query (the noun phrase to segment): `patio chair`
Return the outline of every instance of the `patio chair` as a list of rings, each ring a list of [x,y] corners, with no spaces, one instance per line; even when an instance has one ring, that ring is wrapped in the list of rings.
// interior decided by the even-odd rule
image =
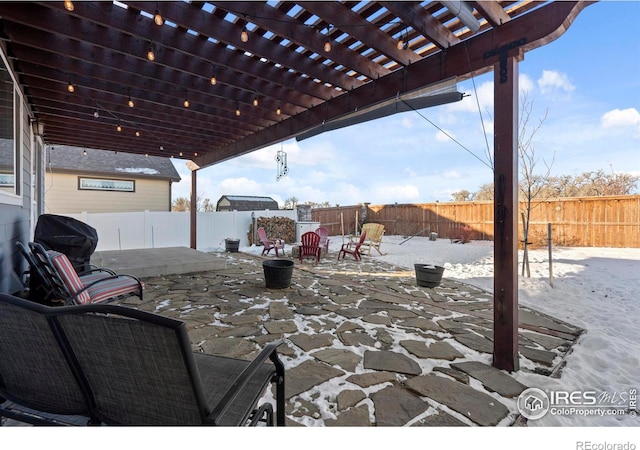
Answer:
[[[360,248],[363,244],[365,240],[367,235],[366,231],[362,231],[359,241],[355,242],[349,242],[342,245],[340,250],[338,254],[338,261],[342,256],[343,260],[346,256],[346,254],[350,254],[354,256],[355,260],[361,260]]]
[[[65,305],[106,302],[122,299],[132,296],[138,296],[142,301],[144,285],[138,278],[127,274],[121,274],[102,276],[94,275],[90,277],[80,278],[66,255],[52,250],[46,250],[41,244],[30,242],[29,247],[41,266],[46,277],[57,298],[64,300]]]
[[[64,301],[55,294],[57,289],[52,283],[43,262],[37,257],[20,241],[16,241],[16,246],[27,261],[29,265],[29,270],[24,274],[28,276],[29,299],[48,304],[64,303]],[[102,268],[92,265],[85,265],[86,270],[77,274],[84,285],[89,284],[97,280],[111,277],[117,275],[113,270],[106,268]],[[23,279],[23,283],[27,288],[27,281]]]
[[[380,248],[385,230],[384,225],[377,223],[366,223],[362,225],[362,229],[361,234],[366,232],[367,238],[362,244],[362,247],[367,249],[367,254],[370,255],[371,253],[371,249],[373,248],[381,255],[383,255]],[[357,242],[359,238],[358,236],[350,236],[350,242]],[[363,253],[364,251],[360,252]]]
[[[320,227],[315,230],[315,231],[320,237],[320,239],[319,246],[325,249],[325,254],[328,253],[328,249],[330,240],[328,236],[328,229],[324,227]]]
[[[22,420],[14,407],[31,408],[31,417],[24,418],[25,423],[38,416],[39,423],[45,423],[42,413],[78,414],[86,419],[78,424],[133,425],[143,426],[156,425],[208,425],[231,426],[256,425],[261,422],[273,426],[274,410],[272,402],[264,398],[267,387],[274,383],[275,417],[278,426],[285,426],[284,367],[277,354],[278,342],[270,343],[251,361],[218,356],[193,351],[185,323],[179,320],[124,306],[105,304],[90,304],[75,306],[49,307],[5,294],[0,294],[0,377],[0,395],[12,402],[0,402],[0,416],[13,417]]]
[[[317,264],[320,259],[322,250],[319,244],[320,240],[320,236],[316,233],[312,231],[302,233],[301,239],[301,243],[299,246],[299,258],[301,263],[303,258],[314,257]]]
[[[82,380],[78,378],[69,365],[68,355],[60,348],[57,335],[45,311],[59,310],[0,292],[0,374],[0,416],[35,425],[59,425],[71,422],[77,425],[87,424],[98,420],[91,415],[90,406],[82,386]]]
[[[264,247],[262,253],[263,256],[269,253],[271,249],[274,249],[277,257],[279,256],[279,250],[281,250],[284,256],[285,253],[284,248],[284,240],[279,238],[268,238],[266,232],[266,231],[263,227],[259,227],[257,230],[259,238]]]

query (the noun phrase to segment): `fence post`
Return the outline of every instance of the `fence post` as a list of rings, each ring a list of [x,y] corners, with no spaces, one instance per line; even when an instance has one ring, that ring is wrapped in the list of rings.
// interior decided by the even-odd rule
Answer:
[[[548,223],[548,241],[549,263],[549,282],[551,287],[554,287],[553,282],[553,277],[552,256],[552,228],[551,223]]]

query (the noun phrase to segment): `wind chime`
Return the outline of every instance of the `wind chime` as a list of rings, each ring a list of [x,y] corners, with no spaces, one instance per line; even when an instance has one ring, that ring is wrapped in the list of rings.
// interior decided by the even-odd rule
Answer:
[[[277,173],[276,180],[279,181],[282,177],[286,176],[288,172],[287,159],[287,154],[283,150],[281,145],[281,149],[277,151],[275,158],[277,163]]]

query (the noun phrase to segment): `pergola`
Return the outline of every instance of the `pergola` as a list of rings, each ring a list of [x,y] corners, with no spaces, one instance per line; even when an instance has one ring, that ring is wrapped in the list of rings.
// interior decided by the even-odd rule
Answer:
[[[494,152],[495,199],[494,366],[510,371],[518,369],[517,258],[517,166],[518,64],[526,52],[546,44],[563,34],[581,10],[593,2],[525,1],[435,1],[431,2],[343,1],[105,2],[0,2],[0,37],[31,108],[33,126],[46,144],[60,144],[192,160],[192,200],[195,196],[195,171],[281,141],[317,131],[330,124],[346,124],[375,117],[375,110],[400,104],[418,108],[461,99],[456,91],[427,96],[431,87],[462,80],[489,71],[494,71],[495,119]]]

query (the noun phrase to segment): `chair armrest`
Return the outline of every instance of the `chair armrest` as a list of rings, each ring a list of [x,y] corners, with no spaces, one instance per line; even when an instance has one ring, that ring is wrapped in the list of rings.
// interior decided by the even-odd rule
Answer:
[[[276,371],[276,382],[284,384],[284,367],[277,354],[277,348],[283,341],[277,341],[267,345],[253,361],[242,371],[209,415],[207,421],[216,424],[218,418],[224,414],[230,405],[257,370],[267,359],[271,359],[274,364]]]
[[[118,274],[114,271],[110,269],[96,266],[92,265],[86,265],[84,266],[89,268],[79,273],[78,272],[78,276],[86,275],[91,273],[98,272],[106,272],[113,276],[117,275]]]

